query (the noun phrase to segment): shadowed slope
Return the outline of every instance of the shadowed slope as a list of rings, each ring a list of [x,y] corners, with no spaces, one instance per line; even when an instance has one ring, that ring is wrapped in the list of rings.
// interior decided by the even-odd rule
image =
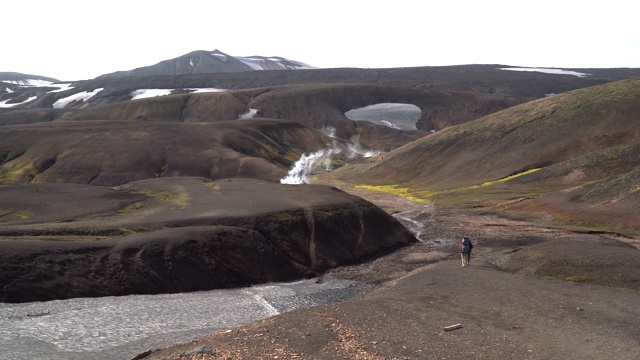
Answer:
[[[349,180],[378,185],[389,184],[402,184],[419,196],[428,197],[440,202],[506,208],[517,205],[520,210],[530,213],[534,208],[524,206],[541,202],[549,206],[544,215],[576,216],[576,220],[592,221],[595,215],[605,204],[616,203],[618,215],[603,216],[620,226],[638,231],[639,217],[633,205],[638,189],[636,171],[640,166],[639,146],[640,136],[640,79],[632,79],[579,90],[517,106],[463,125],[452,127],[409,144],[385,156],[385,160],[370,167],[360,174],[353,173],[343,175]],[[598,199],[598,206],[591,207],[593,199]],[[617,218],[621,212],[628,215],[623,218]],[[571,192],[556,193],[572,188]]]

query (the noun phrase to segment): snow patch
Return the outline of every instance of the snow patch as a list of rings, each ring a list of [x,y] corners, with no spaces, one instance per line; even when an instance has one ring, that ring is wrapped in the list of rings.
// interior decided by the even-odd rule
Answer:
[[[48,91],[48,93],[53,93],[62,92],[67,90],[74,89],[72,88],[70,83],[64,83],[60,84],[51,84],[48,86],[52,87],[56,87],[59,89],[55,90]]]
[[[250,67],[254,70],[264,70],[264,69],[261,64],[265,61],[264,60],[255,58],[243,57],[237,57],[237,59]]]
[[[7,88],[4,90],[8,93],[13,93],[14,91],[9,88]]]
[[[189,90],[193,93],[213,92],[222,92],[227,91],[226,89],[212,88],[189,88],[185,90]]]
[[[254,70],[264,70],[269,68],[266,65],[266,61],[270,61],[274,63],[284,70],[309,69],[315,69],[315,67],[299,62],[281,58],[273,57],[268,58],[264,59],[263,58],[243,57],[236,57],[236,58],[250,67]]]
[[[254,118],[258,111],[259,110],[251,108],[246,112],[242,113],[238,115],[238,119],[249,119]]]
[[[1,81],[6,83],[10,83],[22,86],[40,87],[47,86],[53,83],[54,82],[44,80],[34,79],[24,79],[22,80],[18,80],[14,81],[10,80],[0,80]]]
[[[591,74],[561,69],[553,68],[499,68],[499,70],[519,71],[536,72],[565,75],[571,75],[579,77],[583,77],[591,75]]]
[[[286,59],[274,59],[276,60],[272,60],[285,69],[299,70],[300,69],[314,69],[316,68],[307,64],[296,61],[294,61]],[[287,64],[284,63],[286,60]]]
[[[131,101],[132,100],[162,96],[169,95],[172,93],[173,89],[139,89],[131,92],[130,94],[132,97]]]
[[[104,89],[105,88],[98,88],[91,92],[84,91],[58,100],[53,104],[53,108],[63,108],[67,106],[70,102],[75,101],[86,101],[88,100]]]
[[[175,89],[139,89],[131,92],[130,95],[132,96],[131,100],[141,99],[154,97],[161,96],[171,95]],[[188,90],[192,93],[217,92],[222,92],[227,91],[226,89],[212,88],[187,88],[183,90]]]
[[[11,108],[15,106],[21,105],[27,103],[28,103],[38,98],[36,97],[38,96],[32,96],[25,100],[24,102],[8,104],[6,103],[12,99],[5,100],[1,102],[0,103],[0,108]]]
[[[378,103],[359,108],[353,109],[346,112],[345,115],[349,120],[367,121],[387,126],[391,128],[402,130],[416,130],[416,124],[422,115],[422,111],[417,105],[402,103]]]
[[[210,54],[215,57],[216,57],[220,60],[224,62],[227,62],[228,60],[227,56],[223,54],[213,53]]]
[[[190,66],[193,67],[194,67],[194,63],[192,58],[190,58],[189,61]]]
[[[386,120],[383,120],[379,122],[391,128],[400,130],[400,127]]]

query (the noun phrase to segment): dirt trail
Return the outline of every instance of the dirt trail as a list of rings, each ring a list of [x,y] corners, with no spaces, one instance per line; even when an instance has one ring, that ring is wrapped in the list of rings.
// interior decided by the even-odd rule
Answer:
[[[146,359],[472,359],[640,359],[640,295],[639,291],[519,275],[499,270],[497,263],[506,256],[529,246],[559,239],[586,236],[492,215],[473,216],[437,209],[393,196],[345,186],[341,189],[362,197],[395,214],[409,227],[414,226],[419,230],[421,242],[370,262],[335,269],[324,276],[346,278],[378,284],[376,288],[342,303],[286,313],[259,322],[153,352]],[[472,237],[476,246],[471,267],[462,269],[455,247],[462,236]],[[179,357],[182,353],[203,346],[211,346],[212,353]],[[462,328],[448,332],[443,327],[460,323]]]
[[[637,293],[597,286],[519,276],[499,271],[480,259],[469,268],[461,268],[456,259],[426,266],[383,284],[369,292],[343,303],[287,313],[247,326],[216,334],[185,344],[168,348],[153,354],[149,359],[176,359],[183,352],[202,346],[211,346],[217,355],[201,355],[195,359],[358,359],[506,359],[638,359],[640,355],[640,310]],[[443,330],[445,326],[460,323],[463,328],[449,332]]]

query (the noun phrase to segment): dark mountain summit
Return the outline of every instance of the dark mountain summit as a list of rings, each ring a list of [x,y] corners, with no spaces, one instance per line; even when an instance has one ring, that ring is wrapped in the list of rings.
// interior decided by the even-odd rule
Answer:
[[[263,70],[280,70],[309,69],[313,67],[303,63],[279,57],[268,57],[260,56],[238,57],[229,55],[216,49],[212,51],[195,51],[173,59],[162,61],[154,65],[137,68],[132,70],[115,72],[102,75],[97,79],[106,78],[140,76],[156,76],[179,75],[221,73],[230,73]]]

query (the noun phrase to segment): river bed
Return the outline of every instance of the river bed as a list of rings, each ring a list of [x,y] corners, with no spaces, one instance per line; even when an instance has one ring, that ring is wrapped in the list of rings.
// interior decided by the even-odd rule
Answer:
[[[244,288],[175,294],[85,298],[16,304],[0,304],[0,357],[4,360],[43,359],[54,360],[129,359],[142,352],[186,341],[218,331],[257,321],[287,311],[345,300],[371,287],[371,285],[340,279],[330,279],[320,283],[313,279],[286,283],[274,283]]]

